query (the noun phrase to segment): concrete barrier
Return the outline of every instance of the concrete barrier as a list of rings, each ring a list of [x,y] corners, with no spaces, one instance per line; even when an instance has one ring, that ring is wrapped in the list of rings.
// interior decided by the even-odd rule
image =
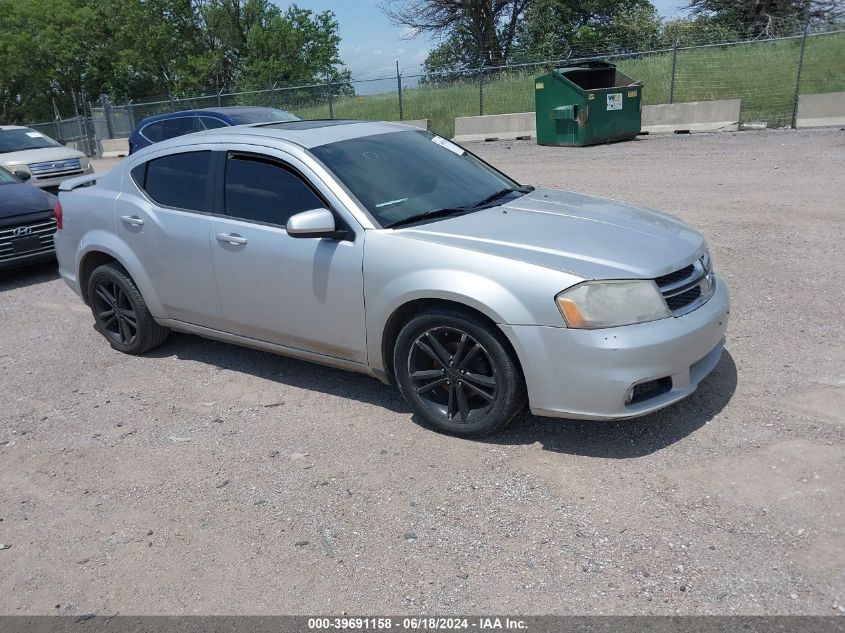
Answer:
[[[416,120],[407,120],[399,121],[399,123],[423,129],[427,131],[430,129],[429,123],[429,119],[418,119]]]
[[[126,156],[129,154],[129,146],[128,139],[124,138],[120,138],[118,139],[104,139],[100,141],[101,150],[100,155],[104,158]]]
[[[648,134],[694,132],[738,131],[741,103],[741,99],[725,100],[644,106],[642,114],[642,133]],[[534,112],[456,118],[454,140],[458,142],[496,140],[508,140],[536,137],[536,121]]]
[[[737,131],[739,126],[741,103],[740,99],[666,104],[643,106],[642,113],[642,134]]]
[[[845,125],[845,92],[799,95],[799,101],[796,124],[798,128],[806,128],[840,126]]]
[[[459,117],[455,119],[455,134],[453,139],[457,142],[496,140],[512,140],[522,138],[536,137],[536,124],[534,112],[466,117]]]

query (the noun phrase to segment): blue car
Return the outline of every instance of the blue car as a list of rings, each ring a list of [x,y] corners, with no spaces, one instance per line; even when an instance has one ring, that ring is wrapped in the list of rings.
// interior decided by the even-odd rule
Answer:
[[[160,141],[199,131],[229,126],[267,122],[279,122],[300,120],[300,118],[286,111],[267,107],[234,106],[230,107],[208,108],[162,114],[143,119],[129,137],[129,154]]]

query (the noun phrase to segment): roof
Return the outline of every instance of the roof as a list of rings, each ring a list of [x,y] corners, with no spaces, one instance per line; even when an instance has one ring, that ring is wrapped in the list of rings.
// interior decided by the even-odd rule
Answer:
[[[137,127],[140,128],[142,125],[160,120],[184,116],[192,116],[206,114],[215,114],[225,116],[229,116],[237,114],[246,114],[257,113],[268,110],[279,110],[283,112],[287,111],[274,108],[259,106],[223,106],[219,107],[210,107],[163,113],[146,117],[140,121]]]
[[[174,147],[201,142],[226,142],[233,139],[227,137],[249,137],[290,142],[305,148],[311,148],[335,142],[385,133],[420,130],[400,123],[351,120],[302,120],[296,121],[244,125],[220,128],[185,135],[157,143],[152,146],[157,148]]]
[[[0,130],[4,130],[25,129],[31,129],[29,128],[24,126],[12,125],[0,125]]]

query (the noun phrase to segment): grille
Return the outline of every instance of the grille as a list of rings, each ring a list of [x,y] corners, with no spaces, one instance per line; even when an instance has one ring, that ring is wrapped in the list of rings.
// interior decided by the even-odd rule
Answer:
[[[666,302],[669,309],[677,316],[685,314],[695,309],[704,303],[712,296],[713,288],[713,278],[710,270],[706,267],[710,266],[709,257],[706,256],[681,269],[654,279]]]
[[[653,398],[668,392],[672,390],[672,381],[671,377],[664,377],[659,379],[653,380],[635,385],[633,389],[632,396],[630,404],[635,404],[651,398]]]
[[[695,271],[695,264],[690,264],[690,265],[682,269],[654,279],[658,286],[661,287],[681,281],[691,276]]]
[[[690,289],[677,295],[665,298],[669,309],[675,312],[689,305],[701,297],[701,289],[699,284]]]
[[[78,158],[71,159],[51,161],[29,164],[28,167],[34,178],[39,179],[73,175],[82,173],[80,161]]]
[[[56,222],[54,218],[50,219],[30,222],[26,222],[10,226],[6,226],[0,229],[0,263],[21,259],[34,255],[54,251],[53,236],[56,231]],[[31,230],[27,234],[15,235],[15,229],[27,228]],[[19,244],[26,244],[25,248],[20,248]]]

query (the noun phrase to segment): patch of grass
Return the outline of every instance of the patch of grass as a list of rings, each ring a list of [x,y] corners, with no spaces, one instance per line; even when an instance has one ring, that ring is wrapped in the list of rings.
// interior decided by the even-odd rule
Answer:
[[[739,98],[743,100],[742,121],[765,121],[773,128],[790,122],[801,39],[787,40],[685,50],[679,51],[676,64],[675,102]],[[454,117],[479,115],[479,76],[475,75],[450,84],[407,88],[403,91],[404,119],[429,119],[433,131],[446,137],[454,135]],[[812,36],[808,39],[800,91],[804,94],[845,91],[845,33]],[[532,111],[534,107],[534,79],[548,70],[537,67],[527,71],[504,71],[494,76],[485,76],[483,84],[483,108],[485,115]],[[616,60],[618,68],[630,77],[644,82],[643,99],[645,104],[668,103],[670,93],[672,58],[671,52]],[[398,94],[394,91],[336,99],[333,104],[334,117],[379,120],[399,120]],[[303,118],[324,118],[328,116],[327,102],[293,109]]]

